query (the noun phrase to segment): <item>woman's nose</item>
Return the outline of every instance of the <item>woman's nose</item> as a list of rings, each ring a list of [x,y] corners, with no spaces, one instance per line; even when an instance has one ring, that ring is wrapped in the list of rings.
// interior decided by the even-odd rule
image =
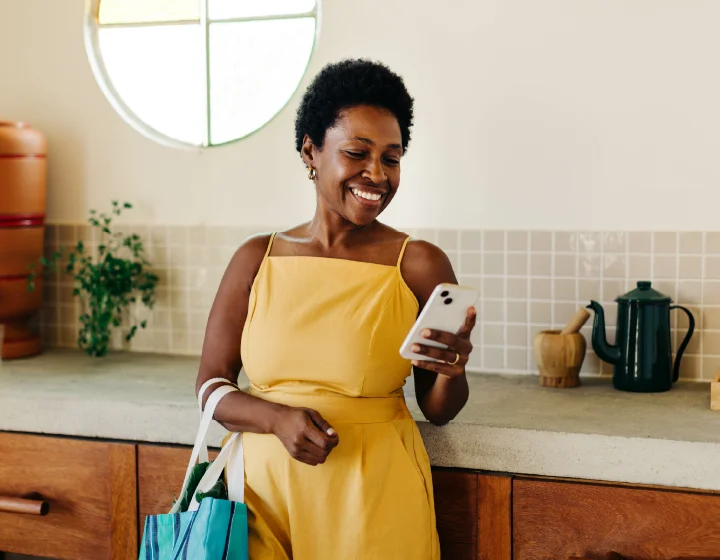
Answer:
[[[380,184],[384,183],[387,179],[382,163],[379,158],[371,158],[366,169],[364,173],[363,172],[364,177],[376,184]]]

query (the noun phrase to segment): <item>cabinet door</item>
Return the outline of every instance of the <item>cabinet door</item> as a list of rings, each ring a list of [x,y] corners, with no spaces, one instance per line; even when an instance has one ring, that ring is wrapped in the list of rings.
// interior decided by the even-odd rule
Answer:
[[[663,560],[678,558],[720,558],[720,495],[674,491],[667,489],[634,488],[599,484],[523,479],[513,481],[513,531],[514,559],[519,560],[563,559],[572,557],[589,558],[606,558],[611,551],[626,559]]]
[[[477,560],[478,480],[478,474],[451,469],[434,468],[432,472],[437,526],[441,548],[442,558],[457,560]]]
[[[0,550],[36,556],[78,560],[112,559],[121,560],[137,557],[136,460],[135,445],[7,433],[0,433]],[[33,505],[47,502],[47,514],[19,513],[19,509],[33,510]]]
[[[179,495],[191,453],[191,447],[177,446],[138,445],[138,489],[139,525],[141,533],[144,527],[146,516],[168,512],[172,506],[173,502]],[[214,459],[218,452],[210,449],[210,458]]]

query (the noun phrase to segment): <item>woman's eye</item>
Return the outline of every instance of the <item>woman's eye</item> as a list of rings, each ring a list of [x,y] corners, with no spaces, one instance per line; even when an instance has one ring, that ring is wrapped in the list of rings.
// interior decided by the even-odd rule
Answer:
[[[356,159],[360,159],[364,157],[364,153],[362,152],[348,151],[344,152],[349,156]]]
[[[387,165],[394,166],[396,166],[400,164],[400,161],[396,159],[392,158],[389,158],[385,160]]]

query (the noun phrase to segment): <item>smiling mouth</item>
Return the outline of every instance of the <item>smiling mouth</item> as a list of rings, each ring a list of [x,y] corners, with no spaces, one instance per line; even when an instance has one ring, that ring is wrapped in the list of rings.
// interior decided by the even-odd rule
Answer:
[[[375,207],[381,204],[384,194],[374,193],[354,188],[351,188],[350,191],[356,199],[362,204],[366,206]]]

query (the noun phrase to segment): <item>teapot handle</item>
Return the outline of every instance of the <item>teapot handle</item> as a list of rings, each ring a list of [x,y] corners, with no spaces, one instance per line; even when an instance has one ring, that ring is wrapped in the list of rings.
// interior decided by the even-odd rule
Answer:
[[[674,367],[673,378],[673,382],[678,382],[680,370],[680,362],[683,354],[687,347],[694,332],[695,326],[695,320],[693,315],[686,307],[676,305],[670,306],[670,310],[679,309],[683,311],[687,314],[689,321],[689,327],[686,335],[677,352]]]

